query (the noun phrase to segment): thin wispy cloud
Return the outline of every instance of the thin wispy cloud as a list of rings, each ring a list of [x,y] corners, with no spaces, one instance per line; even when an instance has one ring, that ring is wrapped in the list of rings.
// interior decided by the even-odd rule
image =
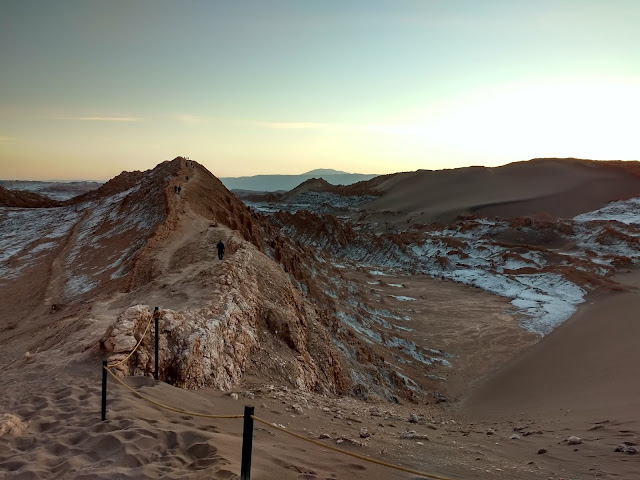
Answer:
[[[244,118],[234,118],[180,113],[182,114],[171,114],[166,116],[186,125],[196,125],[208,122],[231,125],[238,127],[252,127],[277,130],[323,130],[374,131],[392,132],[396,130],[405,130],[408,125],[400,124],[369,124],[334,122],[294,121],[288,121],[268,120]]]
[[[51,118],[58,120],[81,121],[88,121],[111,122],[142,122],[144,119],[140,117],[122,117],[100,116],[56,116]]]
[[[276,129],[320,129],[331,128],[336,126],[336,124],[329,123],[309,122],[253,122],[253,124],[267,128]]]
[[[335,123],[319,122],[302,122],[280,121],[274,121],[255,119],[232,118],[185,113],[168,115],[172,118],[185,125],[195,125],[207,122],[213,122],[229,124],[239,126],[259,127],[271,129],[287,129],[296,130],[333,128],[340,125]]]
[[[205,116],[194,114],[187,114],[181,113],[183,114],[179,114],[172,116],[181,123],[188,125],[195,125],[200,124],[210,119]]]

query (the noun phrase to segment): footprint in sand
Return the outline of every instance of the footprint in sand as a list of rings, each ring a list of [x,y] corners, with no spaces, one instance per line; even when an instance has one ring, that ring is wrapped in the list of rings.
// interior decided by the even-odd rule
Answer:
[[[49,443],[45,444],[44,449],[47,452],[56,457],[62,457],[67,456],[69,449],[70,448],[62,443],[58,442]]]
[[[68,398],[72,393],[72,388],[70,387],[65,387],[55,392],[53,398],[57,401],[59,401]]]
[[[179,433],[180,441],[181,444],[188,448],[195,444],[203,443],[210,439],[210,436],[201,433],[197,431],[193,431],[188,431]]]
[[[186,454],[190,457],[197,460],[208,459],[217,456],[217,449],[207,443],[197,443],[186,449]]]
[[[5,470],[8,471],[14,471],[19,469],[26,465],[26,462],[17,460],[8,460],[10,461],[0,462],[0,467]]]
[[[89,440],[87,443],[93,451],[98,452],[104,457],[108,457],[121,450],[124,448],[123,442],[115,433],[108,433],[96,436]]]

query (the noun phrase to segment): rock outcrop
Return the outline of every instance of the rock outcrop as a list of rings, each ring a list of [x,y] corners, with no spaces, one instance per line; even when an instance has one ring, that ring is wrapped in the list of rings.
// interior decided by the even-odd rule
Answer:
[[[348,383],[343,373],[338,356],[331,346],[326,332],[313,309],[293,286],[280,267],[250,244],[244,241],[231,257],[223,275],[217,279],[209,298],[201,304],[181,311],[162,309],[158,311],[160,330],[159,376],[162,380],[186,388],[214,387],[227,390],[238,384],[246,371],[280,375],[279,380],[306,391],[312,390],[338,392]],[[126,309],[108,330],[102,340],[103,347],[110,353],[109,363],[114,364],[124,359],[146,332],[139,348],[128,361],[115,368],[123,375],[153,374],[154,365],[154,335],[152,322],[154,314],[150,306],[137,305]],[[201,274],[212,274],[204,269]]]

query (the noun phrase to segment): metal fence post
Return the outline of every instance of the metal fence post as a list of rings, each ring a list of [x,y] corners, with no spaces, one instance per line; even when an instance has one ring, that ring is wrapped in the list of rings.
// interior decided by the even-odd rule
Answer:
[[[102,394],[101,417],[101,421],[105,421],[106,417],[106,412],[107,390],[107,360],[103,360],[102,365]]]
[[[157,381],[159,377],[158,359],[159,357],[159,325],[158,312],[159,308],[155,307],[154,313],[155,317],[155,362],[154,377]]]
[[[242,450],[241,469],[240,480],[250,480],[251,459],[252,453],[253,427],[254,421],[253,422],[254,407],[245,406],[244,413],[244,420],[243,437]]]

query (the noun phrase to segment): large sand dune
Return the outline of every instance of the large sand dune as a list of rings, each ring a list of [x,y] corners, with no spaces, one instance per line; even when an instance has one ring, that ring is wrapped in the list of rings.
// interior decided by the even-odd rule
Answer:
[[[591,304],[581,307],[578,313],[539,342],[484,381],[464,400],[465,409],[474,416],[493,417],[501,416],[516,418],[523,411],[534,414],[552,417],[561,415],[568,410],[574,415],[632,420],[640,423],[640,384],[629,374],[640,362],[640,349],[637,342],[640,337],[640,322],[638,318],[640,298],[636,290],[595,299]],[[626,277],[638,274],[621,274]]]
[[[561,159],[542,159],[516,163],[494,168],[474,167],[449,170],[408,172],[389,176],[375,187],[384,194],[364,207],[371,212],[395,212],[401,214],[403,220],[411,218],[413,222],[420,223],[436,221],[447,222],[464,213],[513,217],[528,215],[543,212],[556,217],[570,218],[578,214],[597,209],[612,201],[640,193],[640,178],[617,164]]]

